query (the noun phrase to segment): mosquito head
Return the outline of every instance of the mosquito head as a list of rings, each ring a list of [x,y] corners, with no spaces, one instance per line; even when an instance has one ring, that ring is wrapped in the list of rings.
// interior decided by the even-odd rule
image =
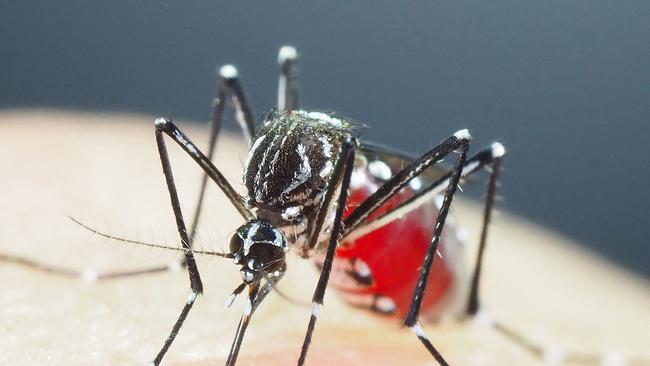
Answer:
[[[266,220],[254,219],[240,227],[232,237],[230,243],[230,252],[234,257],[234,263],[242,266],[240,271],[243,281],[248,284],[256,282],[263,278],[264,273],[272,273],[276,271],[281,271],[285,265],[285,255],[288,250],[287,243],[282,233],[274,226]]]

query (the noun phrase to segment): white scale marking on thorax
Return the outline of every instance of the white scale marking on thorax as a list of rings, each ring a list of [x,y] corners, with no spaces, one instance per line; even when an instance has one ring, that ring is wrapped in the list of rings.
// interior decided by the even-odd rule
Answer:
[[[260,145],[265,139],[267,135],[265,134],[256,139],[250,149],[244,165],[244,171],[243,176],[246,178],[249,165],[252,158],[256,152]]]
[[[262,201],[261,191],[259,187],[261,179],[262,167],[265,166],[269,153],[269,149],[264,151],[262,159],[258,168],[256,176],[253,182],[253,186],[259,190],[255,198],[258,202]],[[276,133],[271,142],[268,146],[275,146],[275,141],[281,137],[280,133]],[[280,123],[276,123],[267,133],[268,134],[275,130],[275,129],[279,129]],[[264,182],[264,186],[266,187],[266,182]]]
[[[284,146],[286,142],[293,132],[293,131],[297,125],[297,123],[296,122],[292,122],[286,134],[285,133],[278,147],[270,164],[271,165],[265,177],[266,178],[274,172],[274,169],[276,165]]]
[[[301,162],[298,170],[295,172],[291,182],[282,192],[286,194],[292,191],[299,186],[308,180],[311,175],[311,167],[309,163],[309,159],[306,154],[306,150],[304,144],[298,144],[297,148],[297,152],[299,156]]]
[[[319,112],[315,112],[299,111],[302,115],[306,116],[309,118],[313,119],[329,124],[333,126],[340,127],[343,125],[343,121],[340,119],[331,116],[325,113]]]
[[[322,150],[324,157],[330,159],[332,156],[332,149],[333,145],[326,136],[322,136],[318,138],[321,143]],[[332,173],[333,169],[333,163],[331,160],[327,160],[324,166],[319,173],[320,178],[326,178]]]
[[[301,206],[291,206],[286,208],[282,211],[281,215],[283,219],[289,221],[300,214],[302,211],[303,207]]]

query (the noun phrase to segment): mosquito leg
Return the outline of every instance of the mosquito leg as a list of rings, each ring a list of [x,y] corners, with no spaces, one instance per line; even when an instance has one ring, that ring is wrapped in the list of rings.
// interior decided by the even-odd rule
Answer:
[[[489,323],[487,325],[491,326],[504,337],[515,343],[535,357],[548,364],[553,364],[590,365],[607,365],[611,364],[622,365],[650,365],[650,359],[632,358],[628,358],[620,355],[621,359],[611,363],[607,358],[607,353],[590,353],[582,351],[566,350],[556,347],[549,347],[535,342],[522,333],[497,321],[491,319],[487,319]]]
[[[118,272],[97,273],[93,271],[80,271],[61,267],[53,266],[35,261],[24,257],[0,254],[0,261],[16,264],[29,268],[36,271],[68,277],[75,278],[79,278],[89,282],[113,279],[153,273],[169,270],[172,265],[162,265],[158,267],[153,267],[144,269]]]
[[[247,100],[240,83],[237,70],[231,65],[226,65],[220,68],[218,75],[218,87],[217,96],[214,101],[211,116],[209,142],[206,158],[212,160],[216,146],[216,142],[221,128],[226,101],[229,97],[235,110],[235,116],[239,124],[248,143],[255,133],[255,123]],[[187,263],[185,259],[180,262],[173,262],[167,265],[161,265],[148,268],[126,271],[92,274],[94,280],[107,280],[161,272],[180,267],[185,267]],[[207,185],[208,174],[204,172],[201,179],[198,197],[188,237],[188,245],[192,249],[201,214]],[[51,268],[49,272],[59,273],[68,272],[73,276],[88,277],[89,273],[85,272],[78,272],[55,268]]]
[[[406,318],[404,324],[413,330],[417,337],[423,344],[436,360],[439,364],[444,366],[448,364],[437,349],[431,343],[419,324],[418,320],[423,296],[425,291],[430,270],[437,251],[439,242],[444,226],[446,218],[448,213],[462,173],[462,168],[466,159],[469,139],[465,139],[465,144],[463,144],[460,150],[460,155],[455,164],[437,217],[432,238],[424,258],[419,277],[413,295],[410,307]]]
[[[466,315],[474,317],[478,314],[480,307],[479,287],[484,253],[487,241],[488,230],[495,201],[497,195],[498,183],[498,179],[500,175],[502,159],[505,154],[505,149],[500,143],[494,143],[492,147],[494,159],[489,165],[491,169],[490,177],[488,183],[482,221],[482,225],[479,242],[479,246],[474,269],[471,279],[470,288],[466,310]],[[488,315],[487,323],[491,326],[498,332],[535,356],[541,359],[545,359],[551,362],[556,363],[562,359],[566,362],[589,365],[597,364],[603,360],[602,355],[566,351],[568,352],[556,351],[550,350],[535,342],[528,338],[523,334],[507,326],[500,322],[491,320]]]
[[[213,104],[209,142],[206,158],[212,160],[216,146],[216,142],[221,128],[226,98],[230,97],[232,104],[235,109],[235,116],[238,121],[243,133],[249,144],[255,133],[255,124],[252,113],[238,78],[238,72],[234,66],[230,65],[225,65],[219,69],[217,96]],[[190,246],[192,246],[200,218],[207,184],[208,174],[204,173],[201,179],[199,194],[189,234]]]
[[[255,120],[239,79],[239,74],[237,69],[232,65],[224,65],[219,70],[219,93],[217,101],[215,103],[215,112],[219,103],[219,99],[223,104],[224,94],[229,96],[235,110],[235,116],[246,138],[249,145],[255,134]],[[221,114],[217,117],[221,118]],[[215,118],[216,112],[213,116]]]
[[[344,143],[341,155],[331,179],[321,211],[327,211],[335,191],[337,183],[341,181],[332,231],[326,253],[321,270],[318,283],[312,298],[312,312],[298,362],[299,366],[304,365],[311,340],[320,309],[323,304],[323,300],[332,267],[335,251],[339,241],[339,237],[342,232],[343,224],[342,218],[348,194],[348,190],[354,165],[355,153],[355,140],[349,140]],[[312,235],[312,240],[317,239],[321,229],[317,229]],[[323,224],[323,220],[318,220],[316,226],[320,228]]]
[[[235,110],[235,116],[241,127],[244,135],[249,142],[255,132],[255,123],[248,103],[238,78],[238,73],[235,67],[231,65],[226,65],[220,68],[218,78],[218,90],[211,115],[211,124],[209,142],[206,158],[210,161],[215,153],[216,143],[221,127],[226,99],[229,97]],[[83,278],[89,281],[97,281],[117,279],[134,276],[164,272],[173,269],[181,268],[186,266],[186,260],[179,262],[175,261],[165,265],[160,265],[152,267],[132,270],[98,273],[91,271],[81,271],[53,266],[22,257],[2,254],[0,257],[0,261],[18,264],[38,271],[71,277]],[[201,178],[200,188],[187,243],[192,247],[202,210],[208,176],[207,171]]]
[[[224,108],[225,93],[222,87],[222,78],[220,78],[218,93],[213,105],[213,110],[211,118],[211,123],[208,149],[207,154],[207,159],[212,160],[218,135],[220,131]],[[192,248],[197,230],[203,206],[204,199],[207,186],[208,175],[204,172],[202,175],[200,185],[199,192],[189,233],[189,244]]]
[[[241,348],[242,341],[251,319],[253,311],[253,304],[254,302],[258,304],[262,299],[258,298],[259,285],[249,290],[249,296],[247,305],[245,306],[244,313],[241,318],[238,325],[235,337],[233,340],[226,363],[226,366],[234,366],[236,363],[240,348]]]
[[[157,119],[155,133],[157,145],[174,215],[182,246],[185,251],[185,261],[189,276],[191,292],[180,314],[163,346],[153,361],[154,366],[159,364],[174,340],[189,312],[193,306],[197,296],[203,292],[203,287],[190,243],[182,213],[164,138],[163,133],[168,134],[175,141],[199,163],[210,177],[220,186],[232,201],[239,197],[234,191],[225,179],[209,160],[187,138],[170,120],[162,119]],[[239,212],[250,214],[247,210]]]
[[[366,220],[372,211],[379,207],[405,186],[412,179],[434,164],[453,152],[458,152],[459,156],[456,161],[448,179],[448,183],[436,221],[432,238],[423,261],[418,281],[414,290],[412,301],[404,324],[413,330],[419,339],[440,365],[448,365],[440,353],[427,338],[418,321],[423,295],[427,284],[427,280],[438,246],[446,218],[466,161],[470,138],[469,131],[461,130],[424,154],[396,174],[385,183],[374,193],[358,206],[345,220],[346,230],[354,231],[362,222]]]
[[[33,260],[19,256],[10,255],[6,254],[0,254],[0,261],[11,263],[27,267],[38,271],[60,275],[72,277],[82,277],[82,272],[58,267],[45,264],[37,262]]]
[[[490,175],[483,215],[483,222],[474,272],[471,281],[466,314],[472,316],[479,315],[480,305],[478,292],[483,255],[486,245],[487,233],[496,195],[502,160],[506,150],[501,143],[495,142],[491,146],[468,159],[463,166],[462,178],[468,177],[483,169],[489,168]],[[489,326],[536,357],[551,360],[557,363],[558,357],[562,357],[565,362],[588,365],[597,364],[603,360],[603,355],[570,351],[563,352],[547,348],[533,341],[520,332],[496,320],[490,318],[489,315],[478,316],[477,320]],[[353,231],[347,233],[348,239],[352,241],[357,237],[362,236],[385,225],[428,202],[442,191],[448,184],[453,171],[441,175],[428,186],[409,199],[383,215],[363,222]],[[363,144],[362,149],[371,153],[386,154],[399,157],[405,160],[413,160],[409,155],[391,150],[379,145],[367,145]],[[416,324],[412,329],[430,351],[435,353],[433,345],[429,342],[420,325]]]
[[[478,252],[472,278],[466,311],[466,315],[475,315],[479,308],[479,287],[482,262],[486,245],[488,229],[497,191],[502,159],[505,154],[505,149],[502,144],[495,142],[490,147],[467,159],[462,170],[461,178],[467,177],[488,166],[491,172],[486,195]],[[362,236],[387,224],[427,202],[440,193],[443,188],[448,186],[450,178],[453,172],[447,172],[415,195],[388,212],[374,219],[365,221],[352,232],[347,232],[346,234],[352,233],[355,237]]]
[[[249,299],[239,323],[234,340],[233,341],[226,364],[228,366],[234,366],[236,362],[246,330],[250,322],[253,313],[266,296],[273,290],[276,283],[283,277],[286,270],[286,265],[277,275],[265,276],[266,282],[263,286],[254,287],[249,289]]]
[[[356,208],[344,221],[344,236],[353,231],[365,221],[378,208],[404,187],[414,178],[433,165],[448,155],[456,150],[464,150],[466,153],[470,138],[468,130],[459,131],[416,159],[403,169],[397,173],[387,181],[376,191]]]
[[[212,160],[216,146],[216,142],[222,125],[223,115],[226,99],[229,97],[235,110],[235,116],[239,123],[245,137],[249,143],[255,132],[255,125],[252,113],[238,78],[238,73],[235,67],[231,65],[225,65],[219,69],[217,96],[213,104],[213,109],[211,115],[210,132],[207,159]],[[103,273],[95,275],[95,279],[100,280],[114,279],[166,271],[178,267],[179,263],[173,262],[168,265],[162,265],[149,268],[127,271]],[[201,179],[199,193],[189,233],[187,242],[190,248],[192,248],[201,214],[207,185],[208,174],[205,171]],[[185,259],[180,262],[180,267],[185,267],[187,263]]]
[[[452,172],[448,171],[437,178],[426,187],[420,190],[410,198],[387,212],[374,218],[365,220],[352,231],[346,230],[343,237],[352,242],[357,238],[365,235],[386,225],[431,201],[442,192],[448,186],[450,177]],[[468,158],[463,167],[461,178],[468,178],[483,169],[490,166],[504,149],[500,143],[494,142],[491,146]],[[372,216],[376,209],[369,212]]]
[[[491,168],[490,178],[488,184],[483,217],[483,221],[478,252],[470,285],[470,292],[465,314],[475,316],[479,308],[479,287],[481,270],[487,239],[487,233],[496,195],[502,158],[505,154],[505,149],[502,144],[495,142],[488,148],[468,159],[463,166],[461,178],[467,177],[482,169],[487,167]],[[427,202],[440,193],[441,189],[448,186],[450,177],[453,172],[449,172],[441,176],[427,187],[408,200],[386,213],[376,218],[367,221],[357,227],[351,234],[355,237],[362,236],[387,224]]]
[[[78,270],[55,266],[35,261],[24,257],[4,254],[0,254],[0,261],[21,265],[37,271],[74,278],[80,278],[88,282],[92,282],[111,279],[171,270],[177,270],[182,269],[181,263],[177,261],[173,262],[166,266],[153,267],[144,269],[119,272],[114,272],[98,273],[92,270]],[[162,249],[172,250],[186,252],[188,249],[133,240],[115,236],[98,231],[74,219],[71,219],[84,228],[100,236],[118,241]],[[233,258],[229,254],[215,251],[191,250],[195,253],[218,256],[228,258]]]
[[[174,215],[182,246],[185,250],[185,261],[189,276],[191,292],[178,318],[173,327],[171,332],[153,362],[154,365],[159,365],[162,359],[174,340],[189,312],[193,306],[197,296],[203,292],[203,286],[193,253],[190,246],[187,230],[183,217],[170,163],[160,123],[157,123],[155,134],[162,167],[166,182]]]
[[[40,262],[20,256],[7,254],[0,254],[0,262],[6,262],[22,266],[34,271],[68,277],[81,279],[87,282],[93,282],[127,277],[146,274],[156,273],[172,269],[181,268],[181,263],[177,262],[172,262],[167,265],[161,265],[157,267],[153,267],[142,269],[123,271],[99,273],[93,270],[80,270],[56,266]],[[101,233],[93,229],[82,224],[82,226],[102,236],[109,237],[109,235]],[[131,241],[133,243],[139,244],[141,242]],[[111,237],[118,239],[123,238]],[[129,241],[125,239],[123,241]]]
[[[284,46],[279,50],[278,57],[278,62],[281,71],[278,88],[278,103],[277,107],[279,111],[287,111],[294,110],[299,108],[298,86],[297,79],[297,60],[298,56],[297,51],[293,46]]]
[[[219,69],[217,96],[213,104],[213,109],[211,115],[211,128],[206,159],[211,160],[214,154],[217,139],[221,127],[226,98],[229,97],[235,109],[235,115],[243,131],[244,135],[249,142],[255,133],[255,124],[252,113],[238,78],[238,73],[235,67],[231,65],[225,65]],[[2,254],[0,257],[0,261],[8,262],[21,265],[38,271],[71,277],[77,277],[95,281],[108,280],[162,272],[172,269],[186,266],[186,260],[158,266],[140,269],[101,273],[96,273],[92,271],[81,271],[53,266],[22,257]],[[192,247],[201,213],[207,184],[208,172],[206,171],[202,176],[199,193],[189,234],[187,244]]]
[[[478,252],[470,286],[470,293],[468,298],[468,302],[466,310],[466,314],[472,316],[478,312],[480,304],[479,297],[479,287],[482,265],[487,239],[488,230],[495,201],[498,185],[498,179],[500,174],[502,159],[505,154],[505,150],[501,144],[494,144],[494,161],[490,164],[491,170],[490,177],[488,183],[487,192],[485,200],[481,233],[480,235]]]
[[[243,198],[238,194],[219,170],[214,165],[207,156],[206,157],[173,122],[171,119],[159,118],[155,120],[157,134],[161,132],[166,134],[173,140],[201,167],[211,180],[215,182],[244,219],[250,219],[254,216],[244,204]]]
[[[238,73],[235,67],[231,65],[225,65],[219,71],[219,82],[217,98],[214,103],[211,119],[211,129],[207,156],[203,155],[182,133],[172,122],[164,119],[158,119],[156,123],[157,127],[156,135],[159,140],[159,149],[165,146],[160,135],[160,131],[167,133],[182,147],[203,167],[204,171],[200,186],[200,191],[188,238],[181,237],[184,247],[191,249],[200,217],[208,176],[216,182],[243,216],[247,219],[252,215],[244,206],[240,197],[232,188],[218,170],[210,162],[216,146],[216,142],[221,126],[226,96],[229,96],[235,109],[235,115],[249,144],[255,132],[255,125],[252,113],[238,78]],[[65,276],[86,278],[90,281],[115,279],[146,274],[158,273],[177,267],[179,263],[173,262],[168,265],[162,265],[141,269],[125,271],[101,273],[95,273],[91,271],[79,271],[47,265],[25,258],[7,255],[1,255],[0,260],[22,265],[36,270]],[[171,178],[171,171],[165,149],[164,156],[161,151],[161,160],[163,160],[163,168],[167,167]],[[187,252],[186,256],[180,264],[181,268],[188,265]],[[197,277],[194,281],[193,286],[200,285],[200,279],[197,271]],[[170,187],[170,196],[173,191]],[[180,215],[180,207],[177,214]]]

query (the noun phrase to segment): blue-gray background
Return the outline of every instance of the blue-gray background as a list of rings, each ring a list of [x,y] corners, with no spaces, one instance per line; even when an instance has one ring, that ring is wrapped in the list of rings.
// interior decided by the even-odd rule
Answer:
[[[498,138],[506,144],[510,152],[502,182],[505,208],[554,228],[586,244],[610,258],[649,275],[648,208],[650,193],[650,148],[650,1],[560,1],[457,1],[355,1],[343,6],[283,1],[231,2],[141,1],[0,1],[0,107],[45,107],[129,111],[206,120],[215,90],[215,67],[230,61],[238,65],[248,94],[258,115],[275,103],[276,49],[285,42],[297,45],[301,54],[301,89],[306,107],[335,111],[372,126],[364,136],[413,152],[421,152],[460,128],[469,127],[475,137],[474,150]]]

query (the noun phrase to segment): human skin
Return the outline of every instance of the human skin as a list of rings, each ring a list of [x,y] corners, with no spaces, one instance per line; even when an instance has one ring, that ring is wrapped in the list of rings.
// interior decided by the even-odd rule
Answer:
[[[178,252],[121,243],[92,234],[67,218],[67,214],[110,234],[179,247],[178,238],[154,140],[152,119],[129,115],[20,110],[0,112],[0,165],[3,173],[0,182],[0,251],[64,268],[105,272],[170,263],[180,257]],[[613,352],[627,356],[650,359],[647,343],[647,327],[650,323],[650,287],[646,281],[615,266],[554,233],[508,215],[496,215],[490,234],[481,293],[485,312],[539,344],[601,355]],[[16,264],[0,263],[0,365],[143,365],[156,355],[190,292],[187,274],[181,271],[96,282],[39,272]],[[333,291],[328,291],[308,357],[308,365],[432,365],[434,361],[399,319],[377,316],[345,305]],[[244,305],[240,298],[227,310],[222,303],[239,283],[238,269],[230,260],[198,255],[198,263],[205,289],[164,360],[164,365],[223,365]],[[241,351],[238,365],[284,365],[296,363],[311,308],[292,304],[272,294],[255,314]],[[432,341],[453,365],[534,365],[543,363],[488,325],[468,320],[443,324],[423,324]],[[229,237],[243,221],[213,185],[208,191],[205,214],[201,223],[196,247],[213,250],[226,249]],[[191,218],[201,170],[168,140],[173,168],[186,220]],[[293,298],[309,303],[318,274],[311,262],[289,255],[287,276],[278,286]],[[214,162],[237,189],[241,191],[241,163],[245,158],[245,146],[238,136],[223,134]],[[468,232],[468,262],[473,258],[480,214],[477,205],[458,198],[452,215]],[[180,127],[201,147],[207,142],[207,128],[180,122]]]

